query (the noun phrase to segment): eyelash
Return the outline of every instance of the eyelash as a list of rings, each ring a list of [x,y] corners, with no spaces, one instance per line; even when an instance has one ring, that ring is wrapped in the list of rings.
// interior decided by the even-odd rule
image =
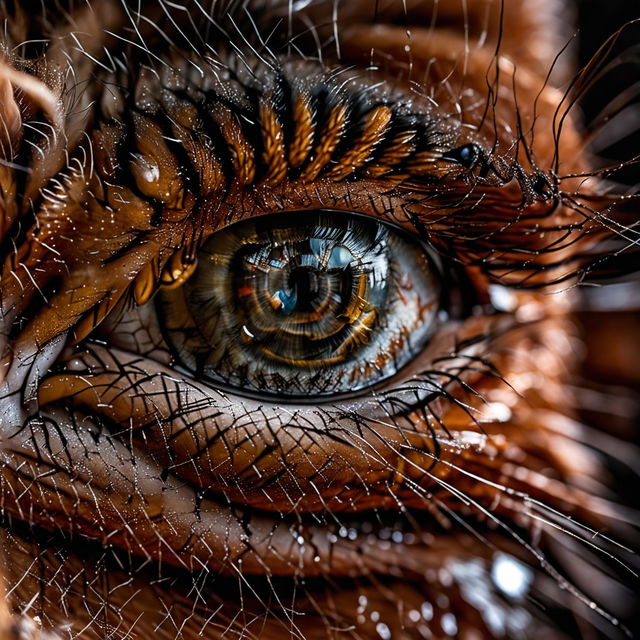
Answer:
[[[429,107],[408,116],[426,132],[442,137],[432,168],[437,168],[436,176],[412,175],[381,191],[379,182],[368,182],[362,167],[350,177],[360,182],[326,182],[292,193],[274,188],[266,200],[248,197],[229,202],[225,212],[206,210],[182,219],[166,209],[162,188],[154,194],[141,192],[138,184],[132,184],[128,168],[138,144],[149,144],[149,139],[137,140],[131,112],[143,116],[133,88],[111,86],[109,90],[123,110],[127,124],[105,133],[104,148],[113,147],[113,155],[104,153],[102,165],[113,169],[104,183],[100,199],[107,201],[107,190],[125,185],[133,190],[150,215],[129,218],[122,235],[134,234],[121,248],[122,252],[166,227],[173,226],[172,248],[131,270],[136,280],[119,282],[107,299],[96,304],[74,329],[76,343],[81,341],[104,319],[106,333],[117,316],[115,304],[126,307],[149,301],[159,284],[178,278],[191,267],[197,247],[221,226],[273,210],[315,205],[353,210],[397,223],[439,251],[445,264],[460,264],[460,272],[473,272],[488,308],[487,283],[492,282],[515,288],[543,288],[558,284],[569,286],[576,278],[595,277],[604,269],[599,256],[576,256],[582,245],[582,231],[613,224],[600,210],[602,200],[593,196],[593,208],[589,211],[590,196],[580,196],[574,204],[562,189],[564,178],[534,170],[527,174],[508,150],[502,158],[489,145],[465,140],[447,130],[449,119],[438,119]],[[448,426],[439,413],[441,399],[459,408],[482,433],[474,402],[481,406],[486,399],[478,396],[473,387],[473,375],[491,378],[507,387],[508,383],[487,357],[494,340],[520,328],[512,318],[496,316],[487,325],[453,333],[457,340],[451,353],[434,358],[427,370],[418,370],[406,383],[375,392],[374,401],[410,435],[423,420],[433,438],[432,464],[440,458],[441,435],[435,435],[438,427],[448,436]],[[190,159],[180,143],[165,139],[174,135],[168,110],[145,114],[160,130],[175,166],[190,168],[180,177],[184,182],[175,201],[180,203],[192,192],[201,193],[203,184],[232,186],[240,173],[251,173],[228,155],[226,137],[219,131],[212,147],[220,156],[221,172],[212,169],[207,180],[197,171],[199,150]],[[235,113],[237,104],[227,103],[248,141],[256,170],[250,185],[277,173],[263,158],[264,125],[273,114],[279,122],[290,122],[289,107],[269,97],[264,122],[260,112],[261,90],[250,86],[247,92],[250,102],[249,112]],[[536,222],[545,220],[559,204],[576,213],[575,225],[565,240],[571,254],[551,261],[558,248],[553,240],[536,244]],[[163,394],[171,411],[162,417],[163,422],[197,419],[198,403],[182,408],[177,389],[149,390],[132,378],[121,392],[134,396]],[[325,427],[339,435],[338,420],[349,421],[366,431],[374,428],[361,407],[321,408],[318,413]],[[96,374],[102,365],[99,332],[79,349],[74,374]],[[335,101],[358,114],[359,100],[371,100],[377,90],[370,87],[344,90]],[[411,99],[396,107],[393,96],[379,95],[384,107],[393,103],[394,115],[385,135],[389,137],[397,110],[412,109]],[[319,92],[331,93],[342,79],[323,78],[317,85]],[[357,128],[344,133],[343,159],[358,137]],[[135,159],[138,176],[153,169],[141,154]],[[116,377],[127,373],[127,366],[112,354]],[[287,177],[294,179],[304,170],[304,165],[287,169]],[[291,83],[284,72],[273,76],[274,86],[278,83]],[[481,192],[496,195],[493,204],[476,196]],[[168,373],[158,377],[164,385],[176,382]],[[43,291],[58,292],[61,287],[58,281]],[[366,198],[360,191],[370,187],[376,195]],[[62,206],[64,196],[44,200]],[[82,358],[99,363],[83,369]],[[285,147],[296,135],[283,133]],[[199,114],[205,110],[201,103],[191,103]],[[63,401],[82,405],[82,397]],[[247,409],[244,419],[258,421]],[[546,232],[563,231],[552,224]],[[94,153],[103,153],[99,145],[93,145]],[[340,164],[324,166],[327,173]],[[530,210],[534,221],[525,220]],[[448,505],[438,505],[445,512]]]
[[[577,249],[570,246],[588,232],[595,237],[611,226],[602,215],[585,207],[588,197],[574,202],[539,174],[527,175],[515,160],[497,157],[493,159],[475,143],[454,147],[450,122],[441,126],[428,109],[408,117],[417,136],[421,130],[425,140],[410,142],[419,154],[422,144],[429,154],[444,141],[434,160],[417,169],[427,171],[426,175],[405,175],[389,188],[389,183],[358,181],[357,188],[348,181],[295,184],[293,189],[260,189],[260,199],[246,195],[227,198],[210,210],[211,202],[196,217],[163,207],[160,200],[121,186],[132,182],[126,171],[131,159],[142,163],[141,156],[131,156],[136,144],[158,156],[156,145],[176,147],[176,143],[165,139],[164,130],[172,125],[165,112],[162,127],[146,116],[136,115],[148,135],[136,141],[132,115],[127,128],[119,124],[104,124],[85,157],[96,156],[90,167],[102,167],[105,173],[88,195],[95,198],[88,221],[74,220],[86,228],[67,230],[59,212],[70,206],[62,184],[59,193],[45,191],[39,229],[34,235],[35,244],[55,250],[57,244],[70,261],[83,261],[84,255],[74,256],[73,234],[99,239],[101,233],[109,243],[96,244],[94,260],[106,264],[122,261],[119,273],[139,271],[132,288],[138,302],[145,302],[164,276],[163,267],[170,259],[174,268],[181,259],[188,269],[198,244],[221,225],[269,211],[290,208],[326,207],[341,208],[376,216],[412,231],[449,259],[480,270],[487,280],[517,287],[538,288],[598,273],[594,266],[603,266],[601,257],[576,258]],[[541,221],[561,202],[575,211],[574,228],[567,232],[566,252],[552,262],[547,256],[558,254],[554,234],[563,232],[552,225],[545,232],[554,239],[539,246],[539,223],[534,219],[531,228],[522,212],[531,206]],[[129,284],[123,277],[106,285],[106,295],[92,299],[93,308],[84,307],[84,317],[73,330],[78,343],[110,312]],[[347,105],[361,105],[363,93],[372,104],[384,104],[390,97],[375,97],[375,89],[357,91],[351,97],[344,87],[339,91],[324,78],[318,92],[336,92]],[[38,288],[45,294],[56,289],[56,280],[46,283],[41,280],[42,270],[34,270],[35,282],[20,283],[22,290],[13,292],[16,283],[9,278],[7,299],[21,294],[25,300]],[[136,87],[131,87],[114,102],[137,113]],[[250,138],[261,140],[263,133],[262,120],[253,113],[243,124],[254,131]],[[83,184],[87,177],[81,166],[79,172],[72,167],[63,179],[68,185]],[[180,164],[171,153],[162,153],[155,160],[158,170]],[[38,330],[46,341],[53,325],[58,334],[62,329],[57,322],[43,318]],[[179,174],[175,170],[161,178],[164,193]],[[195,204],[186,183],[181,185],[178,193]],[[138,167],[138,173],[156,171],[147,161]],[[54,255],[49,264],[53,273],[62,273]],[[254,109],[261,104],[259,94],[253,89]],[[137,255],[127,255],[128,248],[138,244]],[[401,165],[409,167],[413,156],[408,154]],[[154,233],[165,240],[154,241]],[[536,185],[546,187],[538,194]],[[111,85],[109,95],[117,91]],[[366,189],[376,195],[364,195]],[[493,193],[496,201],[488,202]]]

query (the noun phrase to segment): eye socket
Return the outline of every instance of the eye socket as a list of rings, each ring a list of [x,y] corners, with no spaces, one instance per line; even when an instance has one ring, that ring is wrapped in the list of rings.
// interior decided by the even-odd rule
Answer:
[[[235,224],[210,236],[198,252],[197,265],[189,279],[178,288],[162,289],[158,298],[160,323],[177,362],[200,377],[244,393],[296,397],[339,394],[363,390],[395,374],[421,351],[431,334],[439,310],[440,280],[435,264],[422,245],[398,229],[359,214],[322,210],[275,213]]]

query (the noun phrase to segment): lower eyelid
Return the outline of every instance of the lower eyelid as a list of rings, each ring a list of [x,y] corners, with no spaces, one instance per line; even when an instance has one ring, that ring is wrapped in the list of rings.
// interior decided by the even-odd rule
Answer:
[[[287,464],[300,467],[293,471],[293,476],[301,479],[308,477],[313,468],[326,466],[327,457],[342,458],[355,465],[353,445],[342,444],[336,434],[354,432],[354,425],[340,423],[338,416],[349,412],[329,407],[322,409],[310,406],[282,406],[232,397],[191,380],[179,380],[172,370],[145,361],[143,366],[136,355],[94,347],[88,355],[74,360],[75,368],[82,362],[82,373],[53,376],[41,386],[41,403],[46,404],[59,400],[61,396],[70,396],[77,406],[91,406],[119,424],[130,426],[134,434],[144,433],[148,449],[178,473],[188,476],[191,481],[209,487],[213,484],[229,481],[252,464],[251,459],[261,460],[264,453],[271,449],[274,455],[274,463],[281,464],[283,452],[287,452]],[[363,470],[369,466],[368,456],[361,454]],[[356,405],[359,414],[363,411],[365,402]]]
[[[404,398],[397,395],[385,404],[383,391],[343,406],[301,407],[263,403],[233,397],[177,376],[174,371],[138,355],[89,344],[87,351],[78,353],[66,372],[54,374],[42,382],[40,401],[45,411],[66,398],[78,416],[88,407],[90,414],[103,414],[133,438],[133,445],[159,467],[151,473],[169,488],[184,480],[182,510],[174,508],[165,521],[172,530],[165,538],[170,546],[178,541],[188,557],[218,568],[220,556],[233,563],[241,556],[246,573],[259,572],[267,558],[272,573],[293,574],[302,564],[307,577],[331,572],[332,576],[368,574],[370,570],[386,571],[391,567],[422,571],[428,562],[419,543],[407,554],[405,541],[397,546],[384,544],[354,528],[354,540],[327,533],[327,525],[294,529],[281,517],[292,510],[299,515],[318,513],[397,508],[399,499],[406,509],[461,509],[454,492],[446,491],[448,485],[464,491],[468,499],[486,499],[486,481],[500,482],[506,473],[513,488],[519,483],[501,462],[493,463],[491,451],[501,442],[517,443],[518,422],[491,429],[492,415],[484,438],[478,428],[469,433],[469,415],[443,398],[427,404],[420,400],[418,413],[403,418],[393,413]],[[456,348],[453,336],[473,336],[481,327],[499,329],[499,320],[474,316],[435,341],[441,352],[424,352],[422,365],[436,368],[432,363]],[[239,522],[228,503],[278,514],[250,516],[252,552],[246,553],[241,530],[234,541],[219,548],[225,516],[235,527]],[[469,360],[473,388],[490,389],[490,371],[481,371],[481,361]],[[511,514],[519,506],[502,499],[493,512]],[[425,420],[429,413],[444,418],[448,432]],[[461,353],[460,362],[450,362],[454,376],[466,366]],[[200,544],[192,548],[183,544],[197,530]],[[567,503],[580,504],[578,493],[562,497]],[[204,502],[194,496],[190,487],[203,488]],[[207,496],[223,496],[224,511]],[[78,519],[77,526],[92,533],[91,524]],[[477,484],[472,476],[480,469],[485,482]],[[487,344],[476,343],[477,354],[487,353]],[[133,544],[127,538],[115,542],[128,549]],[[459,387],[453,399],[463,399],[464,389]],[[535,461],[527,466],[534,482]],[[492,441],[491,433],[503,438]]]
[[[278,481],[278,488],[268,508],[289,509],[294,500],[306,500],[306,509],[323,509],[333,494],[349,483],[355,487],[393,481],[399,462],[395,448],[403,438],[402,446],[412,445],[415,451],[424,450],[431,465],[432,443],[429,429],[409,435],[413,428],[399,431],[395,411],[411,406],[423,408],[427,402],[433,411],[444,412],[448,403],[438,390],[440,384],[451,386],[451,378],[445,377],[435,386],[420,375],[424,368],[434,368],[431,362],[455,350],[455,339],[465,335],[474,335],[487,322],[477,318],[471,320],[465,332],[458,326],[451,326],[437,335],[433,346],[427,349],[407,371],[384,384],[379,390],[348,401],[328,400],[319,406],[272,403],[241,398],[185,378],[173,369],[131,352],[91,345],[86,353],[77,354],[65,372],[52,376],[40,386],[40,402],[45,405],[67,397],[78,407],[88,407],[132,432],[151,454],[168,468],[197,485],[223,492],[233,499],[265,508],[263,486]],[[470,364],[463,356],[438,366],[457,375]],[[364,494],[358,497],[363,507],[367,500]],[[465,357],[472,357],[477,348],[472,348]],[[317,491],[325,485],[320,499]]]
[[[152,558],[177,567],[191,570],[212,569],[235,576],[235,570],[240,567],[245,575],[263,574],[268,566],[268,576],[297,576],[303,568],[305,579],[319,576],[344,577],[368,576],[373,572],[387,573],[400,570],[420,573],[430,566],[441,567],[442,553],[433,553],[433,547],[445,546],[440,551],[451,553],[460,542],[457,534],[443,536],[404,534],[391,545],[380,526],[363,536],[360,530],[313,522],[301,523],[297,518],[287,519],[281,514],[255,513],[240,507],[234,512],[226,501],[222,504],[199,494],[192,487],[171,476],[164,477],[155,460],[139,449],[134,458],[129,448],[80,412],[68,413],[61,407],[43,412],[43,417],[56,428],[46,435],[34,425],[12,441],[12,462],[4,471],[9,477],[19,468],[22,480],[38,476],[39,491],[30,505],[47,506],[38,524],[46,529],[66,528],[73,517],[73,530],[148,559]],[[42,469],[55,470],[58,481],[72,472],[75,487],[73,511],[69,507],[55,482],[51,484],[41,474]],[[86,488],[81,481],[84,473],[92,481]],[[37,461],[33,457],[33,448],[41,452]],[[75,446],[68,448],[67,442],[74,442]],[[122,527],[123,519],[129,526]]]

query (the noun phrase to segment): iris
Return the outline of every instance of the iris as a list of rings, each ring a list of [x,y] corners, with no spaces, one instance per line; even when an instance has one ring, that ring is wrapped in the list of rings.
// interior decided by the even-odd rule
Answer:
[[[284,395],[333,394],[364,389],[396,373],[418,353],[429,337],[439,306],[439,278],[436,267],[424,247],[401,231],[368,217],[351,213],[316,210],[274,214],[235,224],[208,237],[199,251],[197,268],[183,286],[160,293],[160,317],[177,360],[192,371],[206,378],[239,389]]]

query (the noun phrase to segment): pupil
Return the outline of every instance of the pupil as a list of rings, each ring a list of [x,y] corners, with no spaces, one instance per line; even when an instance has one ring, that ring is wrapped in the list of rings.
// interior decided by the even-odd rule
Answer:
[[[295,298],[296,302],[295,310],[306,312],[310,312],[314,310],[316,301],[320,292],[320,288],[319,284],[320,276],[314,268],[296,267],[291,273],[289,277],[289,286],[291,290],[291,295]]]

